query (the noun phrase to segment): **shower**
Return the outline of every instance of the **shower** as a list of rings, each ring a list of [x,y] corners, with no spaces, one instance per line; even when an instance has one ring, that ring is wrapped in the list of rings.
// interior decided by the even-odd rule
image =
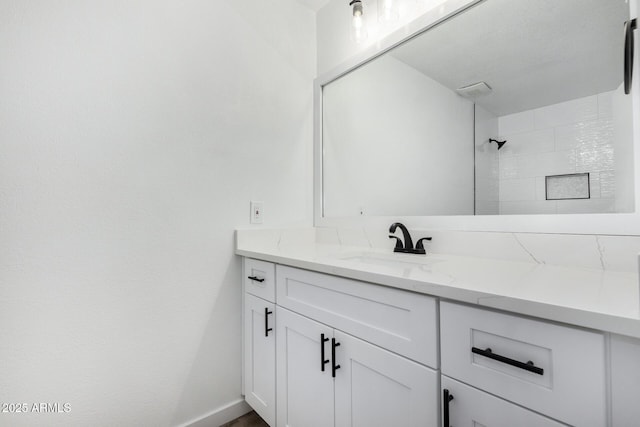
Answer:
[[[495,139],[491,138],[489,139],[489,143],[493,142],[497,143],[498,146],[498,150],[500,150],[504,144],[506,144],[507,141],[506,140],[502,141],[499,141]]]

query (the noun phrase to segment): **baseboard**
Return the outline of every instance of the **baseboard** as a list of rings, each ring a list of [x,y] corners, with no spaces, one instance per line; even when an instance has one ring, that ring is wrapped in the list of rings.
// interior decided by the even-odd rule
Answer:
[[[216,409],[210,413],[202,417],[179,426],[182,427],[218,427],[235,419],[251,411],[251,407],[246,403],[244,399],[239,399],[228,404]]]

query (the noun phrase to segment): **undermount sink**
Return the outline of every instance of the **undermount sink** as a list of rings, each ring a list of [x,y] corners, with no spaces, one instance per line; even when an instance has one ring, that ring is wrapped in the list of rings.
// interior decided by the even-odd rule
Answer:
[[[388,254],[382,253],[362,253],[358,254],[354,254],[339,257],[339,259],[347,261],[352,261],[372,265],[395,267],[420,267],[431,266],[436,263],[442,262],[444,259],[427,255],[409,255],[393,253]]]

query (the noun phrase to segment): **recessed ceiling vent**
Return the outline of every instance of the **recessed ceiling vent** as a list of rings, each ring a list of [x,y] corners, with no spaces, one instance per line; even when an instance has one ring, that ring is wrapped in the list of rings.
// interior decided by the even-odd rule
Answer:
[[[484,82],[479,82],[459,88],[455,90],[462,96],[467,98],[474,99],[488,94],[492,92],[492,88]]]

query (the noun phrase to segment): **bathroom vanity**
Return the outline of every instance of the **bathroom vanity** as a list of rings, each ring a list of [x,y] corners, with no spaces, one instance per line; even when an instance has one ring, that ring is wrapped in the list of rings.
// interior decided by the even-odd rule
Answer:
[[[243,256],[244,312],[244,392],[248,403],[272,426],[500,426],[632,426],[640,414],[633,398],[640,393],[640,323],[637,275],[621,273],[600,281],[600,302],[569,304],[564,294],[574,286],[560,278],[554,283],[535,283],[529,266],[495,260],[438,255],[414,256],[306,243],[284,247],[251,244],[251,231],[237,231],[245,236],[239,239],[236,253]],[[635,315],[615,309],[615,299],[634,299]],[[603,272],[565,271],[565,279],[577,273],[586,280]],[[501,283],[500,275],[482,277],[492,267],[506,269]],[[536,265],[537,273],[545,277],[543,270],[555,267]],[[488,267],[480,270],[474,263],[479,261]],[[550,285],[556,288],[555,295],[549,294]]]
[[[444,0],[417,19],[314,81],[314,230],[238,230],[236,253],[243,257],[244,315],[244,392],[247,401],[271,426],[308,427],[355,426],[494,427],[534,426],[627,427],[640,423],[640,304],[637,263],[640,246],[640,150],[640,95],[632,70],[638,1]],[[385,231],[398,220],[428,232],[427,256],[395,253]],[[374,231],[361,238],[352,238],[365,230]]]

